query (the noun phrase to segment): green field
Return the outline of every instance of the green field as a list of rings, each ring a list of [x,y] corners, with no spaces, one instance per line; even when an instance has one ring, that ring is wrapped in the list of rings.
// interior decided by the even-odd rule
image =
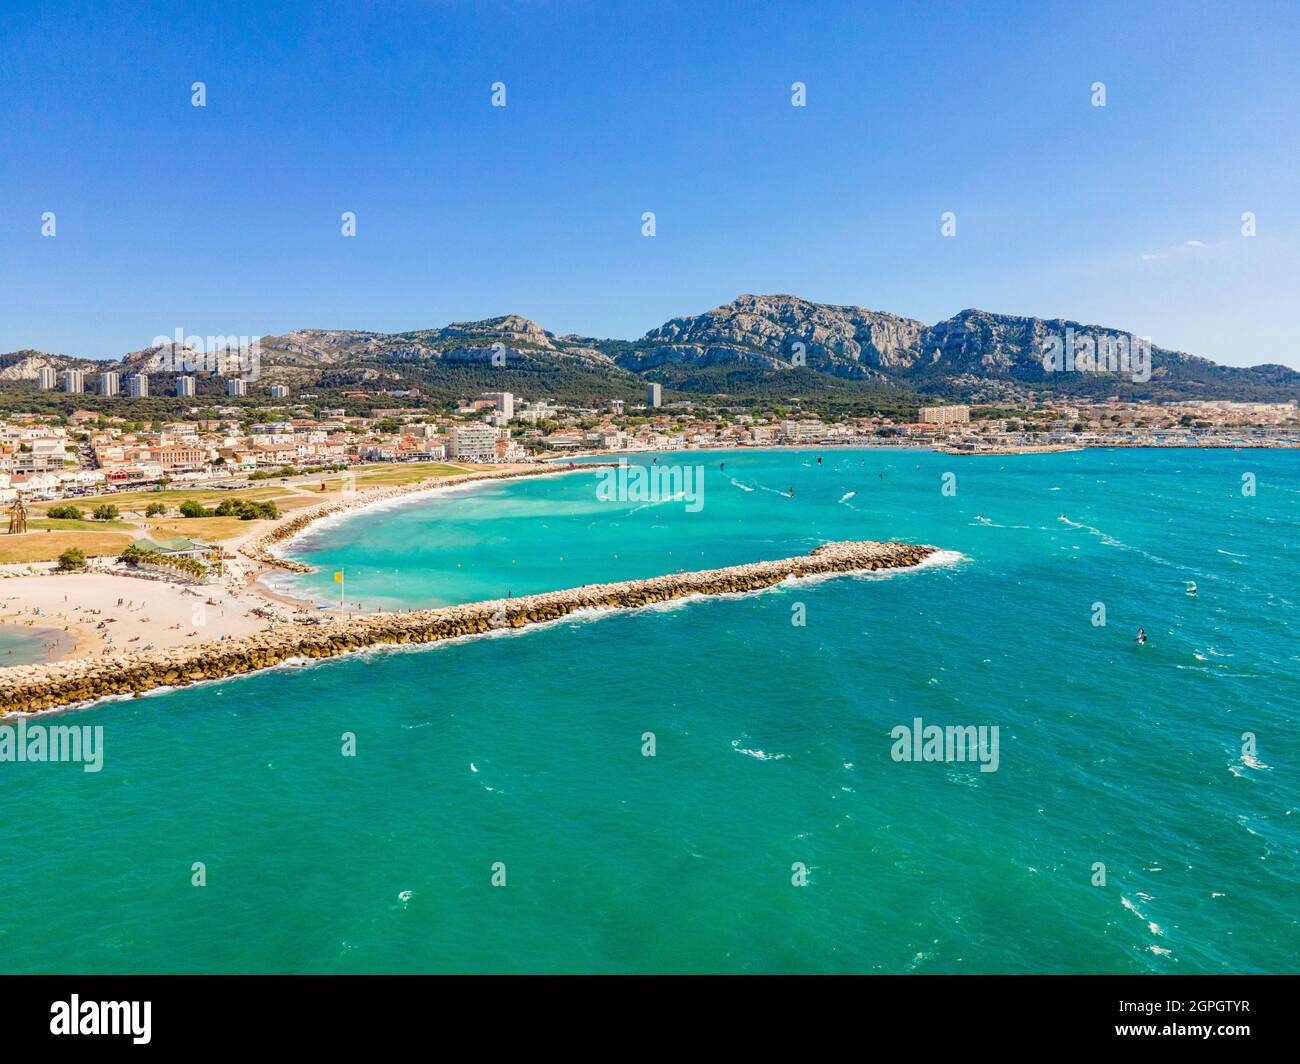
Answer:
[[[33,517],[28,520],[28,529],[33,530],[90,531],[128,530],[135,527],[128,522],[120,520],[102,521],[87,519],[53,519]]]
[[[89,555],[114,554],[134,538],[182,535],[212,543],[228,540],[266,522],[260,519],[252,522],[230,517],[182,518],[177,511],[184,502],[194,501],[209,509],[227,500],[274,501],[283,514],[337,498],[347,480],[337,473],[302,479],[290,485],[277,480],[257,482],[254,486],[233,490],[203,488],[138,491],[37,504],[31,507],[28,525],[31,535],[11,538],[0,547],[0,561],[54,560],[68,546],[81,546]],[[442,463],[377,464],[354,467],[356,490],[409,485],[462,474],[485,467]],[[115,505],[122,514],[142,513],[152,503],[167,506],[167,514],[142,521],[146,531],[127,520],[97,521],[89,517],[96,505]],[[44,516],[50,506],[74,505],[85,515],[79,520],[53,519]]]

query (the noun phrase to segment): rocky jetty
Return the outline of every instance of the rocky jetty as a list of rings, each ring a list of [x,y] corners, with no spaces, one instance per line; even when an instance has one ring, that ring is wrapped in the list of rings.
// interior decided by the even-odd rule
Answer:
[[[751,592],[770,587],[790,578],[913,567],[937,551],[933,546],[864,541],[829,543],[799,557],[615,583],[593,585],[528,596],[401,613],[370,614],[315,623],[283,623],[254,636],[149,652],[119,652],[111,656],[0,669],[0,714],[30,713],[168,686],[179,686],[252,672],[294,659],[330,657],[373,646],[431,642],[553,621],[586,609],[635,608],[691,596]]]

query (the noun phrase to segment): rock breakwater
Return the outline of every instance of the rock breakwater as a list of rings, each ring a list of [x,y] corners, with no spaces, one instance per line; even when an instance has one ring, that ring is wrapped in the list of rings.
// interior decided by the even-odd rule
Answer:
[[[36,712],[100,699],[248,673],[300,658],[326,658],[374,646],[432,642],[553,621],[586,609],[642,607],[685,597],[750,592],[774,586],[788,578],[913,567],[937,552],[935,547],[885,542],[832,542],[799,557],[613,583],[592,585],[527,596],[400,613],[381,613],[309,623],[282,623],[256,635],[183,647],[0,669],[0,714]]]

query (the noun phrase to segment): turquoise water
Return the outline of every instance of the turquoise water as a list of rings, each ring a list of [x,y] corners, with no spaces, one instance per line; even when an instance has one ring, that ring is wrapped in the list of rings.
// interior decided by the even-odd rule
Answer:
[[[75,638],[61,629],[38,628],[12,624],[2,624],[0,628],[0,668],[34,663],[58,658],[75,646]]]
[[[326,571],[305,583],[330,595],[328,571],[345,565],[350,598],[386,608],[465,600],[794,554],[831,538],[905,538],[960,552],[962,561],[894,576],[838,578],[422,648],[375,652],[92,708],[58,720],[104,725],[105,768],[1,763],[0,967],[7,971],[1016,972],[1250,972],[1300,969],[1300,777],[1296,554],[1300,541],[1300,453],[1096,451],[1002,459],[894,451],[786,451],[681,455],[707,469],[703,504],[598,501],[595,473],[496,484],[336,521],[295,546]],[[1000,767],[892,761],[890,730],[919,716],[927,723],[998,725]],[[206,862],[207,886],[190,886],[194,861]],[[340,756],[343,733],[356,734],[357,757]],[[506,887],[491,886],[493,862],[505,863]],[[794,863],[807,866],[807,887],[791,885]],[[1106,886],[1091,886],[1094,862],[1106,864]],[[642,757],[643,733],[655,734],[656,757]],[[1257,753],[1243,758],[1242,733],[1256,735]],[[1242,495],[1242,473],[1255,474],[1257,494]]]

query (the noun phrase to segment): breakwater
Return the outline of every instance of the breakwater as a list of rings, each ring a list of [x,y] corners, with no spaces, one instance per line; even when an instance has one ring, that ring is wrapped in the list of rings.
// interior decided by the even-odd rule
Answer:
[[[116,695],[124,695],[253,672],[297,658],[326,658],[373,646],[427,643],[557,620],[584,609],[637,608],[691,596],[751,592],[771,587],[789,578],[914,567],[936,552],[935,547],[885,542],[832,542],[798,557],[614,583],[598,584],[527,596],[400,613],[380,613],[321,621],[280,623],[255,636],[145,652],[120,652],[110,656],[0,669],[0,714],[37,712]]]

